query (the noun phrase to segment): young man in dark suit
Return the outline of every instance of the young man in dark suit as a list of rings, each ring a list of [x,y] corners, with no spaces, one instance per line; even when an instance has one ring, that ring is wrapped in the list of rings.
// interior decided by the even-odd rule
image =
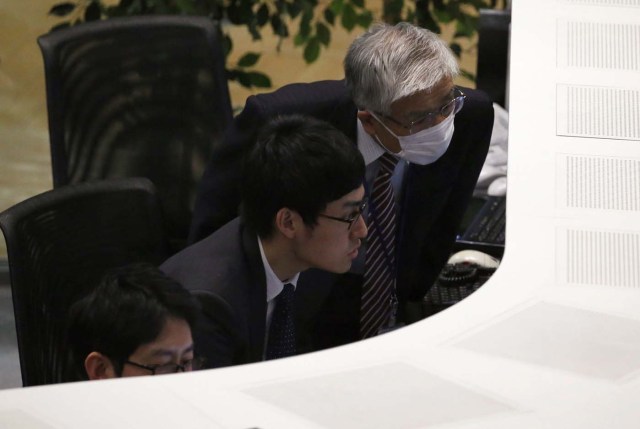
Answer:
[[[447,260],[488,150],[493,122],[492,103],[483,92],[455,87],[453,80],[459,72],[456,59],[445,43],[430,31],[405,23],[394,25],[377,24],[352,43],[344,60],[345,80],[288,85],[272,93],[249,97],[242,113],[235,118],[222,145],[215,151],[201,182],[192,225],[190,241],[194,242],[209,234],[236,215],[238,207],[237,188],[241,178],[239,164],[242,152],[254,144],[256,127],[274,115],[293,112],[303,113],[328,121],[346,134],[363,155],[366,163],[366,186],[371,208],[365,214],[370,231],[370,243],[347,275],[336,276],[331,280],[335,286],[316,325],[314,348],[323,348],[366,338],[415,320],[406,310],[418,306]],[[388,207],[385,203],[374,201],[376,182],[384,168],[390,168],[391,186],[395,208],[392,217],[381,218],[381,207]]]
[[[247,155],[243,169],[241,191],[242,205],[241,216],[230,222],[214,233],[173,256],[161,266],[162,270],[180,282],[200,298],[208,323],[195,332],[197,352],[206,357],[209,366],[217,367],[289,356],[309,350],[305,335],[310,316],[318,312],[316,307],[324,300],[327,288],[301,287],[310,268],[320,269],[314,275],[347,272],[358,254],[361,241],[367,234],[367,228],[361,216],[365,203],[364,178],[365,166],[361,155],[345,135],[326,122],[304,116],[290,115],[275,118],[268,122]]]
[[[197,322],[200,307],[193,296],[178,283],[150,264],[133,264],[113,269],[105,273],[99,284],[88,294],[77,301],[70,309],[67,336],[67,347],[69,351],[69,381],[106,379],[120,377],[166,374],[199,369],[199,360],[194,358],[194,345],[192,334]]]

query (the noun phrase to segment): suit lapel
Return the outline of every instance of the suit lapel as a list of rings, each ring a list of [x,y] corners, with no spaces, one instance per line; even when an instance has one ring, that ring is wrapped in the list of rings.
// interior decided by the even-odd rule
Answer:
[[[242,246],[245,254],[250,278],[248,294],[248,300],[249,306],[248,310],[249,332],[249,351],[252,359],[258,361],[262,360],[264,346],[266,319],[266,279],[265,272],[261,257],[256,234],[249,230],[243,225],[241,225]]]

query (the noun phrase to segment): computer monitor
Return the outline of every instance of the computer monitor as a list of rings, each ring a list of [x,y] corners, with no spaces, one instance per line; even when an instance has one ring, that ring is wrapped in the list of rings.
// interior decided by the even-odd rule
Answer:
[[[476,77],[476,88],[483,90],[490,96],[493,101],[508,109],[508,65],[511,10],[480,9],[478,33],[478,53]]]

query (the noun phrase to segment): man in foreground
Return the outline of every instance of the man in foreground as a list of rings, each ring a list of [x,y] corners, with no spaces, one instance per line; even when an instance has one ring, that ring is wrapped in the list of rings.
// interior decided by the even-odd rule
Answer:
[[[136,264],[113,270],[105,274],[98,286],[71,307],[69,320],[68,343],[73,374],[70,379],[92,380],[145,375],[167,374],[198,369],[200,364],[194,358],[194,347],[192,335],[199,309],[197,303],[187,290],[154,267],[146,264]]]
[[[247,155],[240,187],[242,206],[241,215],[211,235],[185,249],[162,264],[161,269],[200,297],[208,323],[195,334],[198,352],[205,356],[212,367],[224,366],[292,356],[308,350],[307,327],[310,319],[324,300],[329,282],[319,282],[317,289],[313,281],[301,288],[311,268],[321,269],[315,274],[343,273],[349,270],[367,233],[367,228],[361,216],[365,206],[364,163],[361,155],[344,134],[325,122],[309,117],[290,115],[269,120]],[[211,301],[215,308],[219,300],[224,302],[227,311],[211,310],[207,303]]]

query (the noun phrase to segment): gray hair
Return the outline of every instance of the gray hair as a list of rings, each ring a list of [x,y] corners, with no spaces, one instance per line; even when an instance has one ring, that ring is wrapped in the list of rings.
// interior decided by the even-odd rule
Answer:
[[[456,58],[444,41],[431,31],[403,22],[393,26],[382,23],[375,24],[365,33],[356,39],[351,45],[344,60],[345,78],[352,97],[359,109],[365,109],[389,115],[391,104],[397,100],[420,91],[430,90],[446,78],[453,78],[459,74],[459,68]]]

